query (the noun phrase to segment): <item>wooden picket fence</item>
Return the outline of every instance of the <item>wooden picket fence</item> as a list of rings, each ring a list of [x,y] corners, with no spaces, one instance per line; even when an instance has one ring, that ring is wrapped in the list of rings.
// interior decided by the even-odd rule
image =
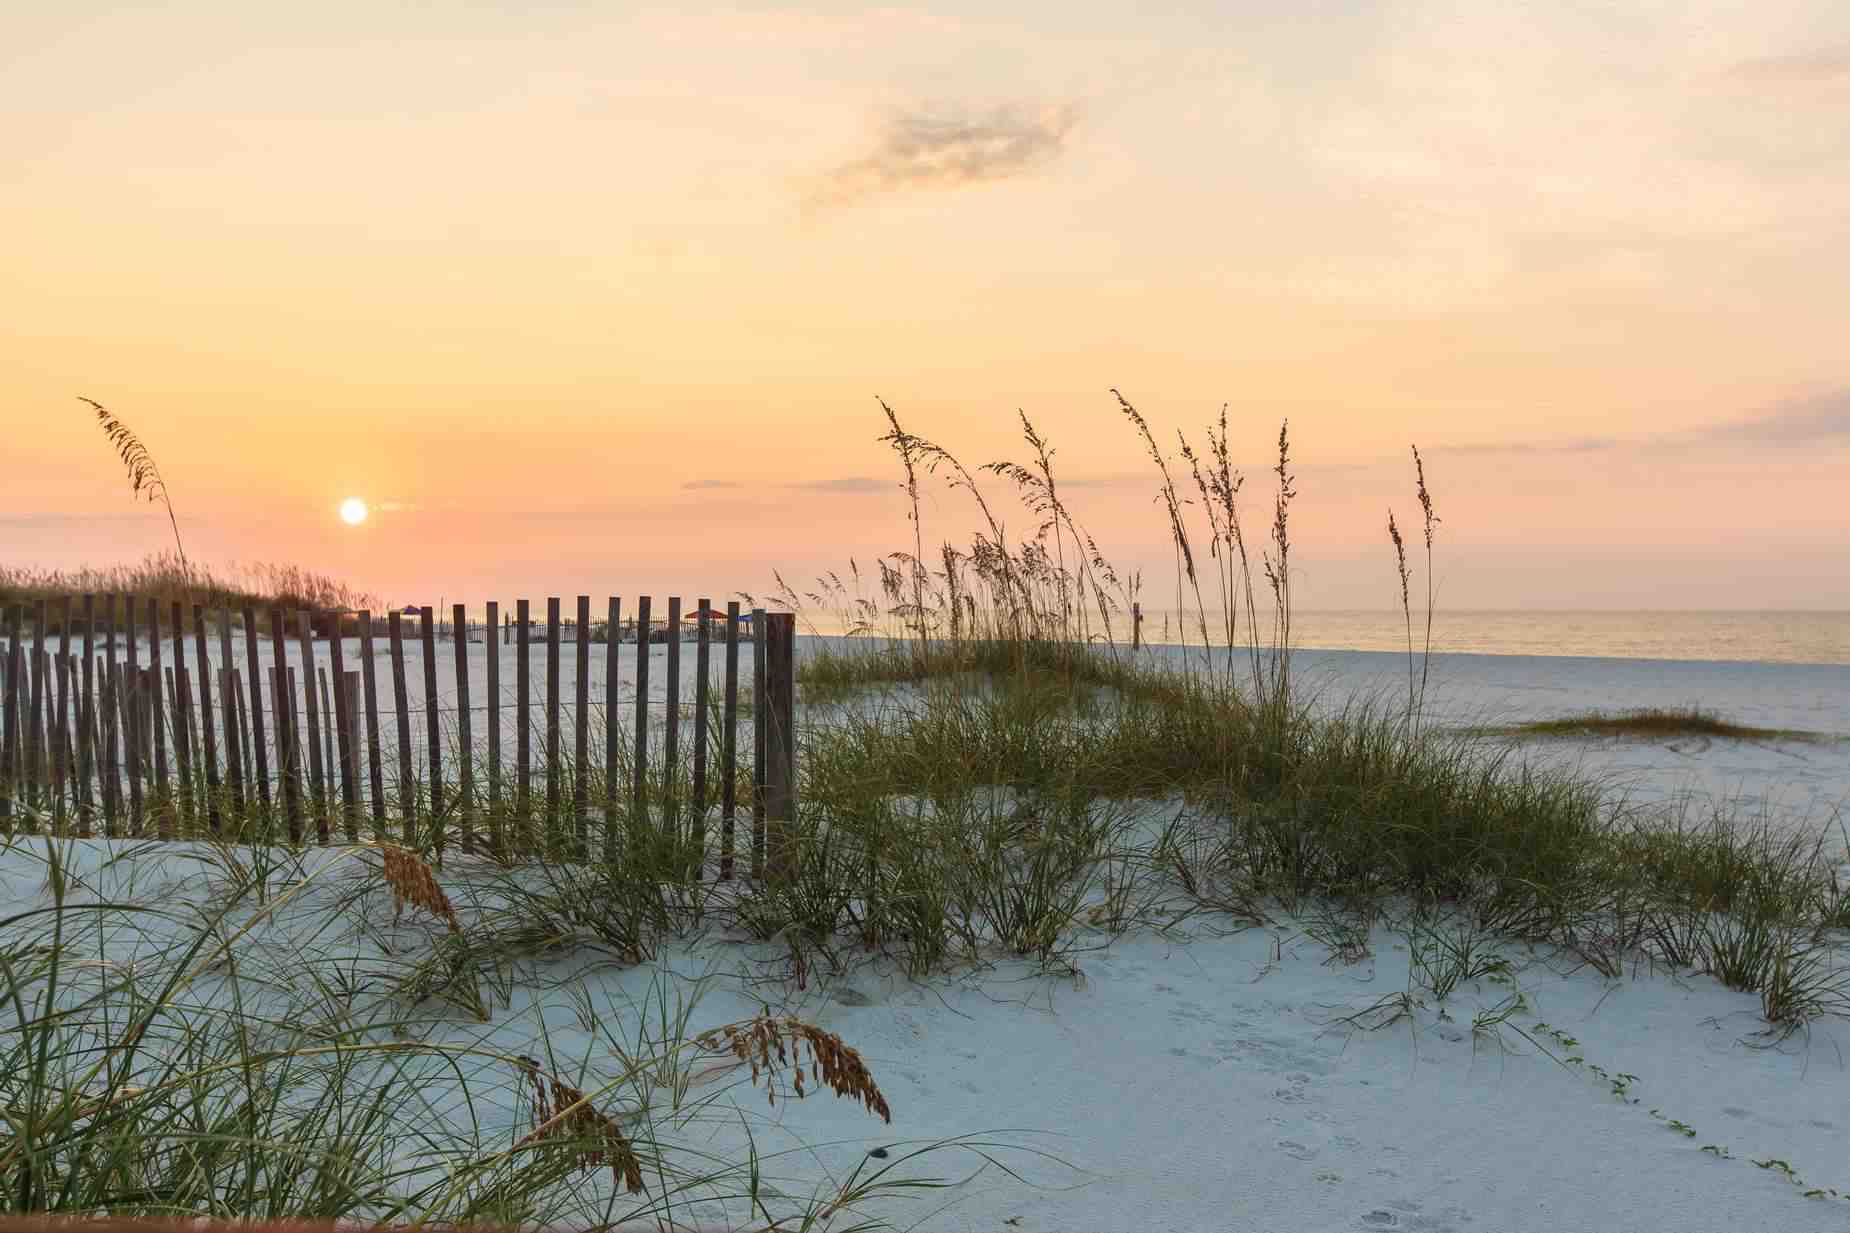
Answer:
[[[774,868],[781,862],[781,823],[795,817],[794,615],[753,608],[748,632],[737,601],[721,614],[697,600],[691,751],[682,742],[682,600],[667,599],[666,694],[658,748],[651,734],[651,596],[635,600],[635,701],[627,733],[617,704],[623,622],[620,598],[608,598],[604,628],[602,800],[592,801],[591,599],[579,595],[574,620],[562,620],[559,598],[548,598],[543,626],[522,599],[508,624],[497,603],[486,603],[486,622],[472,628],[460,603],[452,611],[454,706],[439,697],[439,624],[431,607],[390,612],[381,632],[371,611],[323,612],[241,606],[244,665],[233,656],[233,612],[196,605],[171,604],[163,631],[161,603],[132,596],[89,595],[35,603],[7,608],[0,725],[0,831],[43,830],[80,837],[274,839],[325,844],[344,838],[486,851],[506,860],[540,854],[585,859],[596,853],[591,826],[602,826],[605,858],[619,855],[619,823],[669,827],[704,855],[709,821],[718,822],[720,878],[732,877],[739,798],[739,646],[752,642],[752,776],[743,807],[751,812],[751,876],[764,875],[768,820]],[[426,767],[415,766],[405,650],[413,638],[421,650]],[[516,645],[513,708],[515,746],[511,777],[503,760],[504,693],[498,640]],[[374,641],[383,633],[389,655],[395,740],[384,732]],[[483,704],[472,704],[471,628],[484,630]],[[575,642],[575,678],[569,705],[560,681],[562,636]],[[545,690],[537,699],[532,676],[535,634],[543,636]],[[721,697],[713,698],[713,650],[723,650]],[[458,756],[450,766],[444,757],[446,717]],[[539,760],[533,747],[535,709],[544,717]],[[681,800],[682,767],[691,761],[691,799]],[[356,637],[360,663],[348,668],[345,643]],[[474,717],[485,712],[485,742],[475,736]],[[568,751],[562,725],[568,704],[572,730]],[[320,668],[313,647],[325,643],[328,665]],[[267,673],[258,658],[265,641],[272,652]]]

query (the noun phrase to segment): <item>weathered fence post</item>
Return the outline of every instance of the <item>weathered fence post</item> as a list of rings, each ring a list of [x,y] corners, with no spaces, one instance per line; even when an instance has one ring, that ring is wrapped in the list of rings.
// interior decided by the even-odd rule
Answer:
[[[95,731],[94,648],[95,595],[86,593],[83,598],[84,634],[81,696],[78,708],[78,767],[79,801],[78,835],[86,839],[91,836],[95,812],[91,781],[96,761]],[[176,614],[176,630],[183,628]]]
[[[140,839],[144,831],[146,814],[143,783],[144,751],[147,735],[141,721],[140,695],[142,684],[136,633],[135,596],[127,593],[124,597],[124,626],[126,637],[126,669],[120,681],[119,705],[123,716],[123,747],[126,757],[130,796],[130,829],[133,836]]]
[[[272,606],[270,618],[274,678],[271,687],[271,702],[274,736],[278,752],[278,771],[290,843],[300,843],[302,837],[301,786],[299,774],[300,756],[293,697],[288,688],[283,610],[278,606]]]
[[[243,726],[239,720],[235,682],[236,662],[232,654],[231,629],[231,615],[228,604],[221,605],[218,618],[219,627],[221,690],[226,752],[225,764],[227,781],[233,806],[239,816],[241,829],[247,814],[247,797],[243,735]]]
[[[548,858],[557,859],[562,851],[560,807],[561,790],[560,777],[560,598],[550,596],[547,601],[545,730],[546,794],[545,848]]]
[[[517,659],[516,740],[517,752],[515,846],[519,847],[525,842],[531,830],[531,731],[530,600],[517,600]]]
[[[634,745],[632,834],[638,837],[646,832],[649,820],[647,801],[648,737],[648,701],[650,666],[650,618],[651,596],[638,596],[637,624],[638,638]]]
[[[589,846],[588,823],[590,754],[588,746],[590,642],[590,596],[579,595],[576,604],[576,637],[574,743],[575,756],[574,773],[574,857],[580,861],[588,859]]]
[[[19,697],[20,662],[19,650],[21,615],[21,604],[8,605],[6,616],[8,641],[5,651],[5,682],[4,705],[0,709],[0,718],[4,724],[4,732],[0,734],[0,817],[11,817],[14,811],[13,800],[19,789],[20,740]]]
[[[193,610],[195,653],[198,674],[199,710],[206,782],[208,827],[212,834],[220,833],[221,825],[218,796],[219,782],[216,739],[210,683],[212,676],[208,654],[205,626],[205,606],[195,603]]]
[[[765,741],[767,764],[764,778],[770,845],[770,868],[773,877],[788,878],[795,872],[797,803],[796,798],[796,756],[794,654],[795,620],[794,613],[768,613],[754,654],[763,653],[766,700],[761,712],[768,720]]]
[[[473,750],[465,604],[458,603],[453,606],[452,621],[456,635],[453,639],[457,693],[456,710],[458,725],[458,791],[460,838],[462,850],[471,854],[475,849],[473,786]]]
[[[352,701],[345,687],[347,676],[344,658],[343,611],[335,610],[331,615],[332,625],[329,635],[330,665],[335,689],[333,710],[335,719],[345,833],[350,842],[357,842],[359,837],[359,817],[357,749],[353,740],[354,716]]]
[[[442,765],[442,739],[438,706],[433,608],[424,605],[420,610],[420,641],[422,650],[427,728],[427,750],[430,767],[429,796],[433,825],[431,840],[434,852],[440,856],[443,848],[444,834],[443,816],[444,800]]]
[[[259,652],[260,636],[254,604],[243,604],[241,615],[243,624],[248,682],[245,708],[248,714],[252,739],[252,761],[256,797],[267,810],[272,801],[264,715],[264,704]]]
[[[696,689],[694,722],[695,736],[693,759],[692,847],[695,853],[692,874],[697,880],[704,875],[704,866],[707,802],[707,766],[709,742],[709,678],[710,644],[709,599],[701,596],[697,601]]]
[[[389,643],[392,661],[398,752],[398,798],[402,840],[407,847],[417,847],[416,811],[416,788],[413,764],[408,699],[407,675],[404,658],[402,619],[401,613],[395,609],[388,616]]]
[[[312,617],[308,610],[297,610],[296,619],[300,658],[299,679],[303,695],[309,770],[311,780],[310,795],[318,842],[324,845],[328,842],[328,808],[319,706],[317,695],[317,673],[313,645]]]
[[[722,804],[720,878],[726,880],[732,878],[734,861],[737,770],[737,715],[739,667],[738,662],[740,605],[738,601],[729,601],[727,612],[722,744]]]
[[[666,699],[663,770],[664,788],[663,811],[665,832],[679,842],[680,832],[677,808],[678,746],[680,700],[680,639],[681,599],[673,596],[668,599],[665,691]]]
[[[490,600],[486,606],[485,639],[485,655],[487,710],[488,812],[491,850],[499,857],[507,856],[501,813],[501,723],[499,662],[502,644],[499,636],[498,602]]]
[[[362,610],[359,614],[366,727],[371,814],[373,819],[375,841],[387,837],[381,742],[379,723],[372,616],[370,610]]]
[[[753,737],[754,746],[752,808],[752,878],[762,880],[765,874],[767,799],[767,737],[769,728],[765,646],[765,609],[753,607],[751,614],[753,669]]]
[[[604,801],[604,860],[613,866],[618,858],[618,818],[620,796],[619,755],[620,711],[618,705],[618,691],[620,671],[620,615],[621,603],[619,597],[609,597],[607,612],[604,714],[605,718]]]

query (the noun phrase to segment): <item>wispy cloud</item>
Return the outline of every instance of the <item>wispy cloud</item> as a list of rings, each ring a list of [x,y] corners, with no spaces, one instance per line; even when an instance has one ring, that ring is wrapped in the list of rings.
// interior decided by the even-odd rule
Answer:
[[[680,486],[684,490],[736,489],[742,487],[739,482],[715,479],[701,479],[685,482]]]
[[[1738,81],[1771,84],[1850,83],[1850,47],[1816,49],[1785,55],[1742,60],[1733,66],[1729,75]]]
[[[1850,389],[1841,389],[1821,394],[1791,399],[1775,404],[1760,415],[1719,425],[1703,430],[1702,434],[1710,439],[1751,441],[1769,444],[1811,444],[1850,439]]]
[[[1078,118],[1070,105],[1012,106],[975,114],[956,109],[900,109],[888,115],[873,152],[825,171],[810,184],[806,202],[813,207],[840,206],[891,192],[952,188],[1011,179],[1048,164],[1062,152]]]
[[[787,487],[813,491],[850,494],[861,493],[883,492],[895,486],[894,482],[866,476],[855,475],[788,484]]]
[[[1727,443],[1771,446],[1818,445],[1850,441],[1850,387],[1778,401],[1756,414],[1690,429],[1640,438],[1585,437],[1556,440],[1523,440],[1434,447],[1436,452],[1463,454],[1569,455],[1635,449],[1689,448]]]

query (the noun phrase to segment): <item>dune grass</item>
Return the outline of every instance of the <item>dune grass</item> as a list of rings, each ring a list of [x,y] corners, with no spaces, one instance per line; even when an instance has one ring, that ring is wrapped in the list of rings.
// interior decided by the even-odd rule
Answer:
[[[1680,708],[1644,708],[1614,712],[1595,711],[1545,720],[1507,725],[1467,728],[1470,735],[1574,739],[1594,737],[1609,737],[1656,740],[1684,737],[1704,737],[1728,740],[1822,743],[1840,739],[1827,733],[1793,729],[1768,728],[1736,723],[1698,707]]]
[[[137,563],[95,568],[54,569],[0,565],[0,610],[17,603],[30,607],[42,599],[49,604],[47,633],[58,632],[59,601],[67,598],[80,602],[83,595],[133,595],[144,605],[149,599],[159,602],[163,613],[177,600],[190,612],[192,605],[229,606],[234,613],[246,603],[262,608],[278,605],[290,610],[326,611],[368,608],[378,613],[384,609],[378,597],[325,574],[292,564],[249,564],[219,571],[169,553],[154,553]]]

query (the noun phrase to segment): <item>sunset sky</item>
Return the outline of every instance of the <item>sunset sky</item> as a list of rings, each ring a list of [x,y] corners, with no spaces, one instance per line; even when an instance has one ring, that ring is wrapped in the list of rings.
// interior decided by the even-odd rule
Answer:
[[[1439,509],[1441,602],[1456,607],[1850,608],[1850,4],[1829,0],[1185,4],[1157,13],[1089,3],[683,8],[561,3],[96,4],[6,5],[0,38],[0,564],[79,565],[131,560],[172,543],[164,515],[135,502],[81,395],[100,400],[135,428],[161,463],[193,557],[300,562],[406,601],[767,589],[773,565],[795,581],[912,541],[877,398],[970,464],[1023,456],[1017,408],[1050,437],[1076,509],[1108,554],[1166,588],[1170,553],[1153,470],[1109,392],[1117,386],[1165,436],[1198,432],[1225,405],[1248,480],[1250,533],[1264,534],[1271,444],[1288,415],[1298,479],[1294,581],[1302,607],[1386,607],[1398,600],[1384,518],[1417,519],[1408,443],[1420,444]],[[933,484],[925,541],[965,532],[967,503]],[[373,507],[359,528],[337,516],[349,496]]]

